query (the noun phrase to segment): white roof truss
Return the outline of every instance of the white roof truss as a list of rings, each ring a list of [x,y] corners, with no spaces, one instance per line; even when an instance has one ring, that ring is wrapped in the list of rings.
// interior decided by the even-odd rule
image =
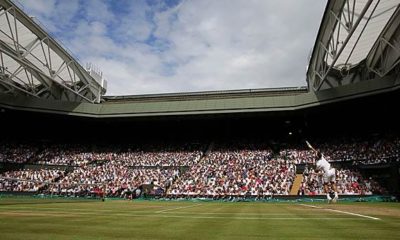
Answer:
[[[328,2],[310,61],[307,74],[307,79],[315,91],[340,85],[344,82],[351,83],[356,77],[351,74],[357,70],[368,71],[372,70],[381,77],[390,72],[397,65],[398,60],[393,52],[398,52],[399,48],[398,41],[398,21],[400,0],[337,0]],[[377,61],[391,61],[390,67],[387,63],[384,69],[376,69]],[[381,55],[392,56],[389,60],[385,57],[384,60]],[[362,76],[357,77],[363,79],[369,74]],[[383,52],[382,49],[389,49],[390,51]],[[369,59],[374,57],[374,61]],[[348,78],[350,75],[352,79]]]
[[[99,102],[101,97],[106,91],[102,83],[98,82],[80,65],[78,61],[36,22],[35,22],[13,3],[8,0],[0,0],[0,91],[16,94],[21,93],[40,98],[53,98],[59,100],[74,101]]]

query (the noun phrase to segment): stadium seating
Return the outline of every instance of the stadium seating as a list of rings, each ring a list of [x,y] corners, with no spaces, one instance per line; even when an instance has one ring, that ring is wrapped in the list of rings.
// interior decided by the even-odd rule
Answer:
[[[279,151],[273,151],[269,144],[261,143],[240,143],[185,144],[166,145],[160,144],[135,146],[114,144],[103,146],[38,143],[3,143],[0,148],[0,162],[17,166],[0,174],[0,191],[33,192],[69,196],[88,196],[100,191],[108,196],[125,197],[144,184],[152,184],[161,189],[165,196],[175,198],[188,197],[229,198],[250,196],[259,198],[274,195],[288,195],[296,175],[296,164],[307,164],[299,191],[300,195],[318,195],[323,193],[322,186],[312,167],[314,160],[313,152],[306,148],[302,142],[292,145],[282,144]],[[365,164],[386,164],[400,159],[400,138],[383,137],[367,141],[362,138],[344,138],[339,141],[315,140],[315,144],[333,164],[351,163],[352,168],[337,168],[337,182],[339,194],[354,195],[386,194],[386,192],[375,179],[364,178],[357,169],[357,166]],[[20,169],[23,163],[34,165],[39,169]],[[65,167],[57,170],[57,166]]]

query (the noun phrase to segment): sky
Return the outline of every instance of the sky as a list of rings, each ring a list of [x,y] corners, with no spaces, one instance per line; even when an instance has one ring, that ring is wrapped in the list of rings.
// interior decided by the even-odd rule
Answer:
[[[126,95],[245,89],[306,86],[306,68],[316,37],[327,0],[162,0],[19,0],[25,12],[41,22],[54,37],[62,42],[82,64],[91,63],[101,70],[108,82],[107,95]]]

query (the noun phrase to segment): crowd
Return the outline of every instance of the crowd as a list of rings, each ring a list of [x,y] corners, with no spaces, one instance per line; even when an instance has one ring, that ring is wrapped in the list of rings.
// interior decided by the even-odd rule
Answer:
[[[50,145],[43,147],[43,150],[37,155],[37,159],[36,163],[40,164],[55,165],[78,165],[78,166],[86,164],[101,156],[94,152],[87,146],[78,146],[63,144],[53,144],[55,145]]]
[[[180,178],[173,184],[168,193],[171,196],[208,196],[212,197],[241,196],[249,195],[254,196],[279,194],[280,195],[288,195],[295,176],[295,165],[291,162],[280,159],[273,159],[272,150],[254,150],[250,148],[245,148],[240,150],[228,150],[218,149],[211,152],[198,164],[193,166]]]
[[[173,181],[179,174],[179,170],[171,168],[130,168],[120,164],[115,161],[110,161],[103,164],[96,164],[84,166],[75,169],[69,173],[56,184],[50,185],[47,193],[59,195],[78,196],[89,195],[99,188],[104,191],[107,196],[122,197],[128,192],[132,192],[143,184],[152,184],[165,189],[171,185]]]
[[[164,190],[167,195],[173,197],[211,197],[215,198],[237,196],[255,196],[288,195],[296,175],[296,164],[302,163],[313,164],[316,155],[303,144],[296,146],[282,145],[280,152],[274,152],[268,144],[235,143],[231,144],[211,144],[207,148],[200,144],[164,145],[97,145],[37,144],[9,144],[3,143],[0,147],[0,162],[42,164],[44,168],[49,165],[59,165],[69,170],[20,170],[4,172],[0,176],[0,191],[37,191],[51,194],[73,196],[84,196],[102,192],[108,196],[123,197],[132,192],[143,184],[152,184]],[[380,138],[380,140],[342,139],[335,141],[315,141],[316,147],[321,150],[329,161],[352,161],[356,164],[367,164],[384,163],[390,161],[400,161],[400,138]],[[364,179],[358,171],[346,169],[339,169],[337,178],[339,194],[360,194],[385,193],[373,179]],[[322,184],[312,168],[305,170],[303,181],[299,193],[305,195],[322,194]]]
[[[5,163],[24,163],[31,159],[31,158],[35,156],[38,151],[38,147],[32,144],[16,143],[0,142],[0,163],[4,162]]]
[[[386,194],[386,191],[376,181],[371,178],[364,179],[358,170],[351,169],[336,169],[336,183],[338,194],[343,195],[363,195],[382,194]],[[324,194],[322,176],[318,176],[318,175],[313,168],[306,168],[303,174],[303,179],[298,195],[317,195]]]
[[[8,171],[4,173],[0,174],[0,191],[14,191],[19,192],[30,191],[35,192],[39,190],[39,189],[47,184],[51,183],[55,180],[64,176],[64,171],[59,170],[47,169],[40,169],[36,170],[28,169],[26,170]]]
[[[122,148],[118,146],[96,147],[74,146],[70,146],[63,144],[47,146],[37,157],[37,163],[41,164],[58,165],[68,165],[81,166],[92,162],[105,161],[117,161],[121,162],[126,166],[189,166],[196,162],[200,159],[202,151],[191,146],[180,147],[172,146],[167,146],[163,148],[160,148],[156,146],[134,147],[135,146]]]
[[[393,161],[399,161],[400,157],[400,138],[380,138],[374,139],[374,138],[367,140],[359,138],[345,138],[343,139],[338,139],[334,141],[315,141],[315,146],[324,154],[328,161],[353,161],[354,165],[361,164],[378,164],[387,163]],[[296,164],[305,163],[313,163],[314,159],[313,151],[309,150],[305,144],[300,144],[301,145],[288,147],[280,151],[280,156],[286,159],[295,161]]]
[[[29,158],[31,164],[70,166],[72,170],[65,172],[65,176],[61,177],[57,182],[51,182],[52,178],[44,178],[43,172],[39,174],[33,171],[16,171],[6,172],[2,179],[2,187],[0,191],[37,191],[44,188],[45,193],[76,196],[88,195],[100,189],[110,196],[122,196],[143,184],[153,184],[163,189],[169,188],[180,173],[181,166],[190,166],[197,163],[203,153],[201,144],[184,144],[180,146],[168,145],[162,147],[150,145],[132,146],[125,145],[121,146],[108,145],[104,146],[53,144],[42,143],[35,149],[27,147],[19,145],[9,146],[4,144],[0,150],[1,156],[6,156],[14,162],[26,162]]]

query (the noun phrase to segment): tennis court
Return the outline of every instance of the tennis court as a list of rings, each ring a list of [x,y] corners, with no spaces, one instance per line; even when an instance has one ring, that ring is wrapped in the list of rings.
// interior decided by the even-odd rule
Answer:
[[[132,201],[110,200],[105,202],[90,200],[44,199],[30,199],[5,198],[0,200],[0,229],[3,239],[268,239],[293,239],[400,239],[400,205],[396,203],[339,203],[334,205],[322,203],[249,203],[170,201]]]

